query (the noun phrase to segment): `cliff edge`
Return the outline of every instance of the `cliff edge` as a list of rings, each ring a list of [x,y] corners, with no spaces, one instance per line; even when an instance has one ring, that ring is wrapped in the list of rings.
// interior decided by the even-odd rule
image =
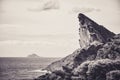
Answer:
[[[84,56],[79,58],[81,58],[81,61],[80,59],[79,63],[84,61],[86,60],[93,60],[94,58],[97,54],[96,54],[98,49],[101,47],[99,46],[105,43],[111,38],[115,35],[114,33],[108,30],[104,27],[98,24],[92,20],[88,18],[88,17],[83,14],[80,13],[78,16],[80,28],[79,29],[79,38],[80,36],[79,42],[80,48],[76,50],[71,54],[64,58],[58,61],[54,62],[47,67],[46,69],[50,71],[58,70],[62,70],[62,66],[66,66],[67,65],[70,69],[71,67],[71,69],[75,67],[74,61],[77,61],[78,60],[78,56]],[[92,54],[92,58],[91,56]],[[89,59],[88,58],[89,56]]]
[[[78,16],[80,26],[79,30],[79,34],[80,38],[79,40],[80,48],[76,50],[71,54],[64,58],[58,61],[54,62],[46,67],[47,70],[51,71],[51,73],[48,73],[39,77],[36,79],[34,80],[120,80],[120,34],[115,34],[107,29],[105,27],[98,24],[83,14],[80,13]]]

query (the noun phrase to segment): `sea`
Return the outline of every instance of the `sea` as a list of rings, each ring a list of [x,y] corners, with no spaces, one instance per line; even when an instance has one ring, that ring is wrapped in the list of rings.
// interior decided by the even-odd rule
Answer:
[[[59,59],[57,58],[34,58],[18,57],[0,57],[0,80],[32,80],[40,76],[41,75],[45,74],[47,72],[46,70],[42,70],[49,65],[51,63]]]

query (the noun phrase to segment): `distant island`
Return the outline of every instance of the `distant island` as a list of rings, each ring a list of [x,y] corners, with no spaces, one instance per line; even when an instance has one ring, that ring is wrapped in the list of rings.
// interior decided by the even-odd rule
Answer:
[[[31,54],[26,57],[31,58],[38,58],[41,57],[36,54]]]

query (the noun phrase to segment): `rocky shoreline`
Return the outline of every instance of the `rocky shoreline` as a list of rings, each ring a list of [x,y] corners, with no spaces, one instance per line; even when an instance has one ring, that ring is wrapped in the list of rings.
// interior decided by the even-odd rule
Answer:
[[[108,30],[103,26],[98,24],[83,14],[80,13],[78,16],[80,26],[79,30],[79,34],[80,38],[79,40],[80,48],[76,50],[71,54],[64,58],[58,61],[54,62],[47,67],[46,66],[46,70],[51,71],[51,73],[47,73],[44,75],[40,76],[34,80],[120,80],[120,34],[116,34]]]

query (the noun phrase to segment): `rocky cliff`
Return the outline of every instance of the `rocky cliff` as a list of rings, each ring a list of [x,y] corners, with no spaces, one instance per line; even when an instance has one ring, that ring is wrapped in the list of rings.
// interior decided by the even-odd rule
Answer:
[[[80,38],[79,43],[80,41],[80,48],[78,49],[68,56],[64,58],[49,65],[46,69],[52,72],[52,73],[41,76],[34,80],[120,80],[120,34],[115,34],[104,27],[96,23],[92,20],[87,17],[83,14],[80,13],[78,16],[80,24],[79,32]]]
[[[75,61],[79,61],[79,63],[89,59],[89,60],[93,60],[97,54],[96,53],[100,46],[101,45],[106,42],[108,41],[106,40],[108,40],[115,35],[115,34],[111,32],[104,27],[100,25],[99,25],[92,20],[88,18],[88,17],[83,14],[80,13],[78,16],[80,26],[79,30],[79,34],[80,38],[79,40],[80,46],[81,47],[68,56],[64,58],[49,65],[46,69],[51,71],[58,70],[62,70],[62,66],[66,66],[66,65],[71,69],[75,67],[75,64],[73,63],[78,63]]]
[[[108,39],[115,35],[113,32],[111,32],[101,25],[98,24],[92,20],[87,17],[83,14],[80,13],[78,17],[79,21],[80,28],[79,29],[79,33],[80,39],[79,40],[81,49],[82,48],[83,48],[90,45],[94,42],[94,43],[97,42],[103,43],[107,42]]]

